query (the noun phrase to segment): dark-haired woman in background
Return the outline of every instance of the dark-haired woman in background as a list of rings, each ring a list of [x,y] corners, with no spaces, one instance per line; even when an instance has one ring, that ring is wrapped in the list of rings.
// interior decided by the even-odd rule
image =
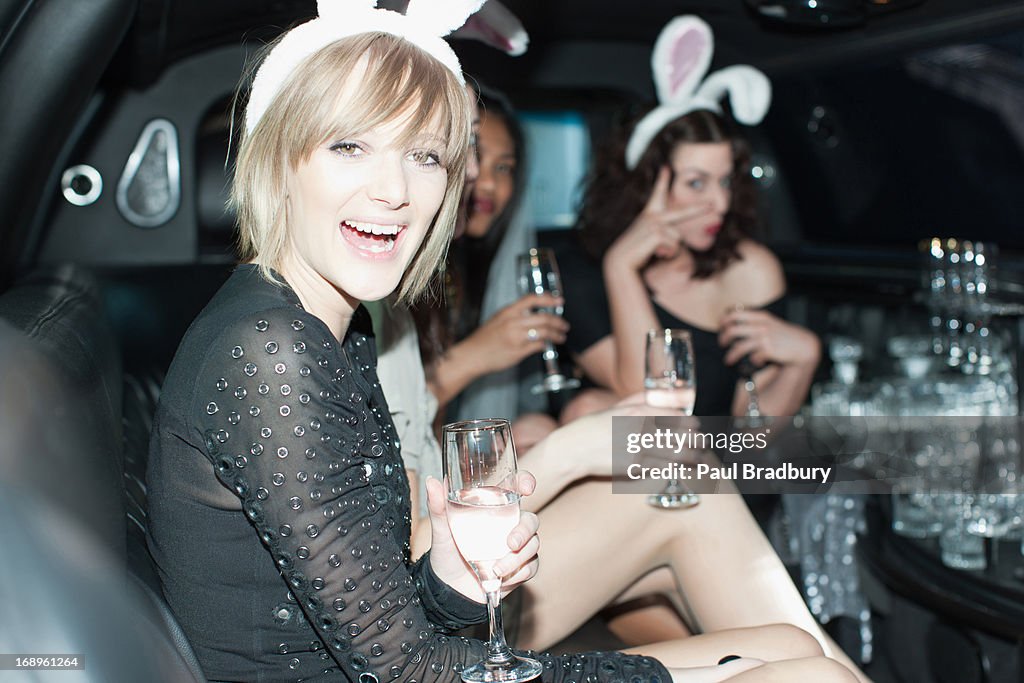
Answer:
[[[430,388],[441,405],[440,415],[464,419],[486,415],[518,416],[513,425],[515,439],[523,451],[556,427],[554,420],[536,412],[523,412],[520,370],[523,359],[541,354],[547,342],[563,343],[568,326],[564,319],[541,310],[557,303],[551,296],[520,295],[517,290],[516,257],[534,244],[521,201],[525,182],[524,138],[510,103],[500,94],[484,87],[480,88],[479,173],[469,192],[466,230],[457,233],[449,254],[443,313],[417,316]],[[542,404],[525,408],[538,411]]]
[[[662,103],[633,127],[629,139],[615,142],[600,155],[587,187],[578,226],[583,246],[600,265],[577,254],[561,262],[568,296],[585,295],[587,300],[568,300],[565,314],[572,327],[568,343],[583,371],[603,389],[584,392],[566,410],[563,421],[597,410],[643,389],[645,332],[653,328],[685,328],[692,333],[697,363],[697,415],[743,415],[750,399],[736,368],[744,358],[754,367],[761,415],[792,415],[804,401],[819,359],[820,343],[813,333],[778,317],[785,282],[781,265],[769,249],[749,237],[757,219],[747,143],[736,134],[717,102],[725,93],[731,96],[733,114],[744,123],[759,123],[770,101],[770,85],[761,73],[747,66],[728,67],[700,81],[710,57],[710,31],[692,16],[687,22],[663,33],[655,50],[655,74]],[[664,73],[659,75],[659,53],[666,59],[695,54],[707,56],[675,67],[664,61]],[[592,306],[594,292],[606,291],[608,308]]]

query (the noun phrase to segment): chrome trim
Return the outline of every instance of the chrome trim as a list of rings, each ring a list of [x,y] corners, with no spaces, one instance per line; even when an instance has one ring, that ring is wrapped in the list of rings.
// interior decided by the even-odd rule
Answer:
[[[102,193],[103,185],[102,177],[97,169],[87,164],[81,164],[69,168],[64,171],[60,181],[62,193],[66,201],[75,206],[87,206],[96,202]],[[80,194],[73,186],[74,180],[81,176],[88,180],[91,184],[89,191]]]
[[[143,228],[155,228],[169,221],[180,207],[181,194],[180,179],[180,162],[177,131],[175,127],[168,119],[154,119],[145,126],[128,158],[117,187],[116,202],[119,210],[126,219],[135,226]],[[152,215],[139,214],[128,204],[127,193],[154,138],[159,132],[166,136],[166,177],[168,184],[168,203],[159,213]]]

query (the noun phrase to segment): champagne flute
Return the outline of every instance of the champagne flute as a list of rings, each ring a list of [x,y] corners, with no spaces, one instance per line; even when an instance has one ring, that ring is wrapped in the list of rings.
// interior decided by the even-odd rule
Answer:
[[[747,395],[747,406],[745,412],[746,419],[742,423],[747,427],[758,427],[764,424],[760,408],[758,391],[754,374],[761,368],[754,363],[748,354],[736,362],[736,370],[742,382]],[[745,306],[740,303],[729,308],[727,312],[736,312],[746,310]]]
[[[652,407],[673,408],[688,416],[692,415],[696,396],[695,364],[691,337],[689,331],[677,329],[652,329],[647,333],[646,354],[646,371],[644,383],[646,403]],[[672,478],[662,492],[648,497],[648,503],[654,507],[673,509],[692,507],[700,503],[700,497],[679,480]]]
[[[747,394],[747,405],[743,424],[748,427],[760,427],[764,422],[760,408],[759,399],[754,373],[760,369],[746,356],[737,363],[736,368]]]
[[[515,448],[508,419],[484,419],[455,422],[443,426],[444,476],[447,495],[447,512],[450,529],[458,550],[475,572],[487,597],[489,633],[485,659],[464,669],[460,678],[467,683],[517,683],[535,678],[541,674],[542,666],[538,661],[515,655],[506,643],[501,617],[500,596],[503,578],[495,570],[495,562],[510,552],[507,542],[508,535],[519,522],[520,514]]]
[[[532,248],[526,254],[518,256],[519,287],[521,294],[549,294],[561,297],[562,285],[555,255],[551,249],[541,248]],[[559,353],[552,342],[546,342],[542,357],[544,365],[544,377],[542,381],[530,389],[533,394],[538,394],[579,388],[580,384],[578,379],[564,375],[559,366]],[[559,317],[563,312],[562,305],[551,309],[541,309]]]

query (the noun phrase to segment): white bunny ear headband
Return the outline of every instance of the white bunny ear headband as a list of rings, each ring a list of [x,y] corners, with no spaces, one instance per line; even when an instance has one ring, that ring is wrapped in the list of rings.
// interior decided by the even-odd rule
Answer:
[[[670,122],[692,111],[707,110],[721,114],[720,100],[728,93],[734,118],[745,125],[757,125],[763,118],[771,102],[771,86],[769,80],[761,71],[746,65],[736,65],[722,69],[704,77],[710,64],[713,52],[713,37],[710,27],[696,16],[687,15],[675,18],[664,27],[655,44],[652,56],[652,66],[659,104],[636,125],[627,144],[625,156],[627,168],[634,169],[653,138]]]
[[[529,44],[529,36],[518,18],[498,0],[486,0],[480,10],[471,16],[452,36],[459,38],[473,38],[504,52],[511,56],[519,56],[525,53]]]
[[[460,83],[465,83],[458,58],[443,37],[464,25],[469,16],[478,10],[485,0],[411,0],[404,15],[390,10],[376,8],[376,0],[317,0],[318,17],[291,29],[264,59],[254,78],[246,109],[245,123],[247,135],[251,133],[291,73],[310,55],[340,39],[367,32],[382,32],[404,38],[430,54],[455,74]]]

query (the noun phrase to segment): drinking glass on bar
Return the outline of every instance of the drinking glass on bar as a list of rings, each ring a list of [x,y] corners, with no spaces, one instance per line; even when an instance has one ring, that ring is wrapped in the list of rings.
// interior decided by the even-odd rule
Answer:
[[[651,329],[647,335],[644,388],[646,403],[652,407],[671,408],[681,411],[686,416],[692,415],[696,396],[695,364],[690,332],[678,329]],[[648,497],[650,506],[669,509],[691,507],[700,503],[700,497],[678,480],[672,479],[662,492]]]
[[[543,669],[539,661],[515,655],[506,643],[501,617],[500,600],[503,577],[495,571],[496,562],[510,552],[507,540],[520,518],[516,454],[508,419],[485,419],[456,422],[444,425],[442,431],[443,460],[449,525],[458,550],[475,572],[486,595],[489,619],[489,635],[485,659],[465,668],[460,678],[467,683],[518,683],[538,677]]]
[[[518,257],[519,286],[521,294],[550,294],[557,297],[561,297],[562,285],[556,259],[552,250],[544,248],[532,248],[526,253]],[[559,355],[553,343],[547,342],[542,355],[544,366],[544,379],[530,390],[533,394],[579,388],[580,384],[578,379],[565,375],[561,370],[559,364]],[[554,309],[545,311],[558,316],[563,314],[563,307],[559,306]]]
[[[964,240],[961,262],[964,298],[965,365],[964,370],[970,374],[987,375],[991,373],[994,362],[992,348],[991,311],[988,300],[991,291],[994,261],[997,250],[996,245],[985,242]]]

